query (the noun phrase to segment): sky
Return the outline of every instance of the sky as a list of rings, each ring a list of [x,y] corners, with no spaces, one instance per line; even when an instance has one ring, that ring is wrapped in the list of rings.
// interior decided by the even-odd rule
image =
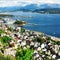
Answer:
[[[24,6],[25,6],[25,5],[33,3],[37,4],[48,3],[60,4],[60,0],[0,0],[0,7],[4,7],[11,6],[21,6],[19,5]]]

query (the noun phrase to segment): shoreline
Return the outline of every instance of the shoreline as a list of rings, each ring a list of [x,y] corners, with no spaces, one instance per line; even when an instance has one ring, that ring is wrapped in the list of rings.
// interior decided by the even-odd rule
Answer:
[[[53,36],[51,35],[47,35],[46,33],[46,36],[51,37],[52,40],[56,41],[60,41],[60,38],[58,37]],[[44,34],[45,34],[45,33],[33,30],[31,30],[24,28],[26,30],[32,31],[36,33],[37,34],[41,34],[39,35]]]
[[[53,35],[48,35],[46,34],[49,38],[50,36],[52,40],[56,41],[60,41],[60,38],[59,37],[51,36]],[[43,32],[33,31],[36,32],[38,34],[44,34]]]
[[[56,40],[60,41],[60,38],[58,37],[46,34],[46,35],[50,37],[54,40]],[[45,33],[33,30],[27,29],[23,27],[26,31],[27,30],[33,31],[38,34],[45,34]],[[14,21],[12,19],[13,22],[10,21],[12,20],[7,21],[10,23],[13,23]],[[24,25],[25,25],[25,24],[24,23]]]
[[[37,34],[41,34],[39,35],[43,34],[49,37],[51,37],[52,40],[56,41],[60,41],[60,38],[58,37],[53,36],[51,35],[45,34],[45,33],[33,30],[27,29],[23,27],[26,31],[27,30],[35,32]],[[15,26],[14,25],[14,27],[15,27]]]

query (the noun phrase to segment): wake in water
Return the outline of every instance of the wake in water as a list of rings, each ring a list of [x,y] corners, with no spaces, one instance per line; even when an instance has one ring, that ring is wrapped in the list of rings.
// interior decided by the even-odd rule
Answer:
[[[59,24],[54,24],[56,25],[52,24],[39,24],[31,23],[27,23],[27,25],[39,26],[59,26]]]

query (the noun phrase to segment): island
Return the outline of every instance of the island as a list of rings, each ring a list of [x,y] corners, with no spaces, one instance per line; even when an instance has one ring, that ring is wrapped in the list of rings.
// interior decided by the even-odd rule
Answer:
[[[13,23],[18,26],[22,26],[26,25],[26,22],[25,21],[17,20]]]

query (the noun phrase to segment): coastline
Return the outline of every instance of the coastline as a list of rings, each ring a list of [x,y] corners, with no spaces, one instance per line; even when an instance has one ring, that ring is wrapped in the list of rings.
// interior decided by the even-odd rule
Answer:
[[[60,41],[60,38],[54,36],[50,36],[52,40],[53,39],[55,41]]]
[[[37,34],[41,34],[39,35],[43,34],[49,37],[51,37],[52,40],[56,41],[60,41],[60,38],[58,37],[53,36],[51,35],[45,34],[45,33],[33,30],[31,30],[24,28],[26,30],[32,31],[36,33]],[[10,20],[6,22],[9,22],[9,25],[11,23],[12,24],[11,20]],[[15,27],[15,26],[14,25],[14,27]]]
[[[52,38],[51,39],[55,41],[60,41],[60,38],[58,37],[53,36],[49,35],[46,35]],[[43,34],[45,33],[34,31],[38,34]]]
[[[60,41],[60,38],[58,37],[53,36],[51,35],[47,35],[46,33],[46,36],[51,37],[51,39],[57,42],[58,41]],[[29,31],[32,31],[36,33],[37,34],[41,34],[39,35],[44,34],[45,34],[45,33],[32,30]],[[25,30],[30,30],[28,29],[24,28]]]

